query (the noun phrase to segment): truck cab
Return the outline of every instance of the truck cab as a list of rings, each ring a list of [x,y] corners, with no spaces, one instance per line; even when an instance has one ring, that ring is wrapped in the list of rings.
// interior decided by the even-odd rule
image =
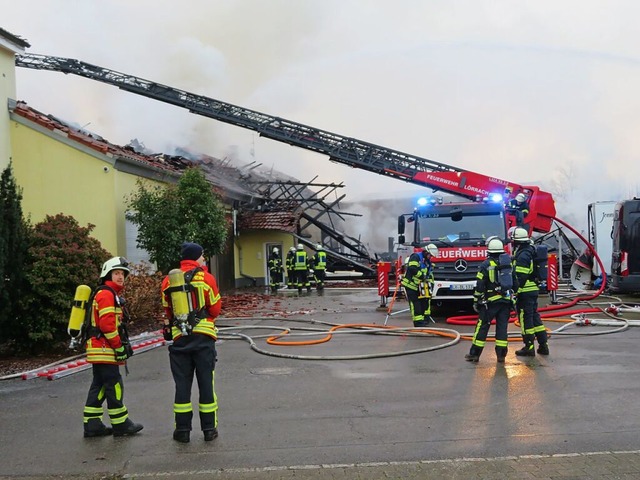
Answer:
[[[506,241],[507,233],[507,221],[504,206],[501,198],[494,201],[444,203],[439,200],[428,199],[417,206],[413,213],[400,216],[398,220],[399,243],[398,254],[404,261],[414,250],[433,242],[438,248],[438,256],[433,258],[435,282],[433,296],[433,300],[437,302],[468,300],[472,300],[479,266],[487,258],[486,241],[490,236],[498,236],[501,240]],[[403,234],[408,229],[408,235]]]

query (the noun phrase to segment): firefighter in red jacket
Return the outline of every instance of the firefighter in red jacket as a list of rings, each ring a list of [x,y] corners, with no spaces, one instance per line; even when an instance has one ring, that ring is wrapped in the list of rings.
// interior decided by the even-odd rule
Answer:
[[[84,437],[97,437],[109,435],[119,436],[132,435],[143,429],[143,425],[132,422],[128,415],[128,411],[123,402],[123,383],[119,368],[132,353],[129,346],[125,328],[128,315],[124,307],[124,300],[119,296],[123,289],[125,280],[130,271],[126,259],[122,257],[114,257],[103,264],[99,286],[93,300],[91,316],[91,327],[88,333],[87,349],[87,361],[92,364],[93,378],[84,409]],[[106,399],[111,428],[102,423],[103,404]]]
[[[165,338],[174,342],[169,348],[170,364],[175,386],[174,410],[175,426],[173,439],[182,443],[189,443],[192,426],[193,410],[191,400],[192,381],[195,373],[199,389],[199,418],[205,441],[210,441],[218,436],[217,425],[217,399],[214,388],[214,372],[216,360],[215,342],[217,338],[217,329],[214,322],[221,309],[221,299],[216,280],[206,269],[203,248],[195,243],[183,243],[181,250],[180,270],[184,273],[185,285],[192,310],[187,321],[181,321],[176,317],[172,303],[172,290],[169,279],[172,273],[164,279],[162,285],[162,301],[167,318],[164,330]]]

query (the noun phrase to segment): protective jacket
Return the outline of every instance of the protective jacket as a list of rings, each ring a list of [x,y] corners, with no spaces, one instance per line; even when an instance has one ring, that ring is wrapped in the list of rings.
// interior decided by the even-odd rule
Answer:
[[[222,304],[216,280],[210,273],[195,260],[182,260],[180,263],[180,269],[185,273],[200,267],[201,270],[194,274],[191,284],[194,287],[195,291],[191,293],[193,305],[197,308],[199,312],[198,317],[200,320],[196,326],[192,329],[192,334],[202,334],[217,339],[217,328],[215,325],[215,319],[220,313]],[[169,286],[169,279],[168,276],[163,279],[162,286],[162,304],[168,319],[173,319],[173,314],[170,296],[165,291]],[[178,326],[172,325],[172,336],[174,341],[183,335]]]
[[[498,262],[497,258],[490,256],[480,265],[476,278],[476,286],[474,292],[474,300],[475,304],[487,302],[486,303],[502,302],[511,303],[510,292],[504,292],[500,290],[497,276],[498,274],[496,269]]]
[[[268,263],[268,267],[271,273],[282,273],[283,271],[282,259],[280,258],[279,254],[275,253],[272,253],[269,259]]]
[[[309,270],[309,262],[306,250],[298,250],[295,252],[294,265],[294,270]]]
[[[534,274],[533,276],[534,266],[533,262],[535,255],[535,248],[532,244],[525,243],[516,247],[514,258],[514,268],[517,290],[516,289],[517,294],[532,292],[538,292],[539,288],[534,280]]]
[[[417,292],[419,289],[420,283],[428,281],[427,275],[427,271],[422,264],[420,255],[417,252],[410,255],[406,268],[406,271],[400,284],[407,289]]]
[[[121,300],[118,296],[124,288],[108,279],[104,284],[111,289],[101,289],[95,296],[92,304],[91,321],[93,335],[88,339],[86,349],[88,362],[95,364],[110,364],[121,365],[125,363],[116,361],[114,350],[122,346],[120,331],[122,323],[126,320]],[[113,290],[116,294],[114,297]]]
[[[327,255],[325,251],[324,250],[320,250],[314,255],[313,260],[313,266],[314,270],[326,270],[327,260]]]

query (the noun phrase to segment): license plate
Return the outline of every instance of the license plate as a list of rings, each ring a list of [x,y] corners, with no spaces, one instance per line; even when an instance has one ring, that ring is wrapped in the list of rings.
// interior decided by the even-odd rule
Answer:
[[[475,286],[475,284],[454,284],[450,285],[450,290],[473,290]]]

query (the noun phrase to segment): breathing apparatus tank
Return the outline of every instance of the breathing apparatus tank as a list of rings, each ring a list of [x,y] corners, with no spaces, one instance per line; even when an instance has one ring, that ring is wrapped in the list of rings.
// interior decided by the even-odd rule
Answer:
[[[175,318],[178,322],[178,326],[181,330],[183,335],[189,335],[190,326],[187,320],[192,309],[191,306],[191,299],[185,280],[184,272],[180,269],[172,269],[169,273],[169,287],[172,289],[170,295],[173,314]]]
[[[76,289],[68,325],[67,333],[74,339],[80,335],[87,308],[87,303],[91,295],[92,289],[86,285],[79,285]]]

